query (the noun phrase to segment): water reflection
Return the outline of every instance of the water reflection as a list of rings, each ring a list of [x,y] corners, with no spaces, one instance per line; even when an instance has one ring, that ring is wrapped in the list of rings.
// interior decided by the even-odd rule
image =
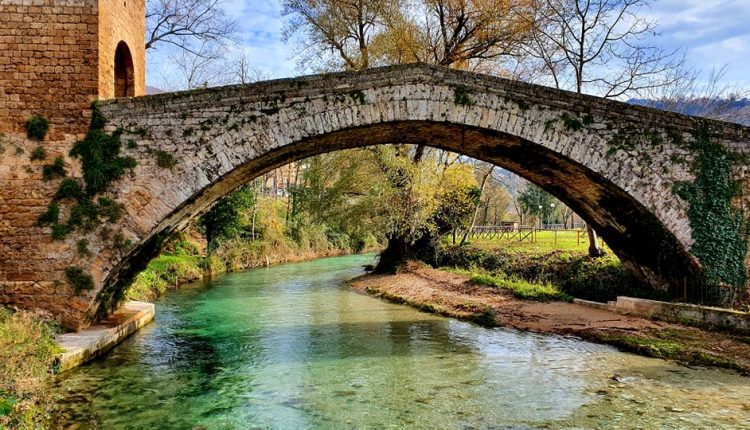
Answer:
[[[742,399],[750,399],[750,391],[744,378],[724,372],[684,369],[667,363],[616,352],[610,348],[558,336],[543,336],[501,329],[486,330],[465,322],[437,317],[356,294],[341,283],[360,272],[358,268],[372,259],[368,256],[355,256],[282,266],[226,276],[204,285],[195,285],[176,292],[158,304],[157,321],[96,362],[64,375],[56,388],[64,395],[63,422],[81,427],[124,428],[274,428],[426,428],[468,429],[509,428],[628,428],[635,423],[645,428],[734,427],[748,419]],[[609,379],[615,373],[623,375],[622,383]]]

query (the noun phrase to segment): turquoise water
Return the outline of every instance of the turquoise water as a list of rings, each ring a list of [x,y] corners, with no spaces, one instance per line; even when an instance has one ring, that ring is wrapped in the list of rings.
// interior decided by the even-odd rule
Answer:
[[[97,361],[62,375],[55,388],[63,398],[60,420],[68,428],[139,429],[347,429],[652,428],[740,428],[750,422],[750,380],[728,372],[683,368],[666,362],[620,353],[613,349],[565,337],[530,334],[504,329],[485,329],[472,324],[430,315],[353,292],[343,282],[361,273],[361,266],[372,262],[373,256],[348,256],[253,270],[186,287],[157,302],[157,320]]]

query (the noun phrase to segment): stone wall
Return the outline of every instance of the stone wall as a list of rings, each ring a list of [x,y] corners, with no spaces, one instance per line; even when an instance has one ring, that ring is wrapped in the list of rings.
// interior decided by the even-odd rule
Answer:
[[[121,39],[130,45],[136,69],[136,94],[143,94],[145,59],[143,38],[145,23],[144,0],[1,0],[0,5],[0,304],[11,304],[30,309],[42,309],[54,314],[68,327],[77,328],[81,323],[80,315],[90,309],[90,300],[73,294],[63,275],[66,268],[76,262],[75,242],[53,242],[48,230],[37,226],[38,217],[46,210],[59,184],[59,180],[45,181],[42,174],[44,166],[52,163],[58,157],[62,157],[68,177],[80,177],[79,162],[68,157],[72,144],[84,135],[89,126],[93,100],[112,97],[114,49]],[[50,132],[43,142],[26,139],[25,122],[34,115],[39,115],[50,121]],[[32,160],[30,155],[37,147],[45,151],[44,159]]]
[[[0,3],[0,96],[0,132],[23,132],[25,123],[32,115],[40,115],[51,121],[51,140],[63,140],[68,135],[80,133],[88,125],[90,104],[98,96],[98,23],[96,0],[39,0],[35,1],[5,0]]]

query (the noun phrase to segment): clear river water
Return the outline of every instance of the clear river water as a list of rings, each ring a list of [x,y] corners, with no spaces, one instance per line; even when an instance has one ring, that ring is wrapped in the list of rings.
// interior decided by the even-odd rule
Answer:
[[[60,419],[68,428],[139,429],[497,429],[567,428],[718,429],[750,428],[750,379],[726,371],[686,368],[664,361],[640,357],[573,338],[520,332],[503,328],[486,329],[467,322],[431,315],[353,292],[344,281],[362,273],[362,265],[373,262],[373,255],[361,255],[326,259],[246,271],[187,286],[166,296],[157,303],[157,319],[101,359],[60,376],[54,389],[63,397]]]

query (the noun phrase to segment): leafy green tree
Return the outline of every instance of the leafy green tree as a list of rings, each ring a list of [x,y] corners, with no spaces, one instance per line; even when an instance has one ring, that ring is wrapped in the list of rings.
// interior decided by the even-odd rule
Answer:
[[[248,224],[247,217],[247,211],[255,206],[255,196],[251,186],[244,186],[223,198],[211,209],[202,216],[199,222],[200,226],[205,230],[209,254],[217,248],[221,241],[235,238],[241,235],[243,228]]]
[[[529,183],[527,187],[519,193],[519,201],[523,211],[527,214],[535,217],[539,219],[543,222],[549,222],[559,203],[554,197],[534,184]]]

